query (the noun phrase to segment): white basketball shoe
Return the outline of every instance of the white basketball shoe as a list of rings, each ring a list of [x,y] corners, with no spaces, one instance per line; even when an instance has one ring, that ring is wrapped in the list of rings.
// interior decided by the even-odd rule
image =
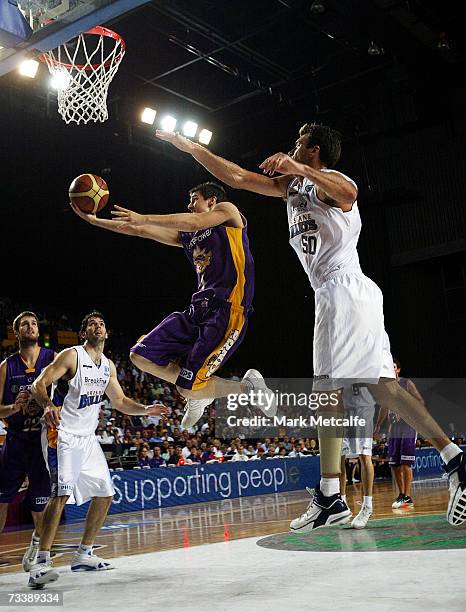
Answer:
[[[71,571],[75,572],[82,571],[101,571],[114,569],[114,565],[94,554],[92,550],[82,553],[77,550],[74,554],[71,563]]]
[[[444,468],[448,475],[449,495],[449,501],[447,513],[447,519],[450,524],[456,526],[460,525],[466,522],[466,454],[461,452],[452,459]]]
[[[54,568],[51,560],[50,560],[39,563],[37,563],[31,567],[30,571],[30,575],[28,585],[29,587],[37,589],[42,589],[46,583],[57,581],[59,577],[58,571]]]
[[[211,404],[214,400],[213,398],[211,399],[188,399],[186,402],[186,409],[180,426],[182,430],[186,430],[194,426],[201,418],[204,412],[205,408]]]
[[[39,539],[34,537],[33,535],[30,542],[29,546],[24,554],[22,561],[22,567],[25,572],[29,572],[32,568],[37,562],[37,555],[39,551]]]
[[[301,516],[293,520],[290,524],[291,531],[298,531],[302,533],[307,533],[322,527],[347,524],[351,519],[352,514],[345,501],[343,501],[339,493],[328,497],[324,496],[318,487],[314,491],[307,489],[312,497],[307,509]]]
[[[365,528],[372,514],[372,509],[364,505],[363,505],[360,511],[357,516],[353,519],[351,523],[351,527],[355,529],[361,529]]]
[[[259,409],[267,416],[275,416],[277,412],[277,404],[275,395],[273,391],[267,387],[267,385],[263,377],[260,372],[254,369],[249,369],[245,374],[242,380],[243,383],[246,382],[251,386],[251,391],[258,394],[256,404]]]

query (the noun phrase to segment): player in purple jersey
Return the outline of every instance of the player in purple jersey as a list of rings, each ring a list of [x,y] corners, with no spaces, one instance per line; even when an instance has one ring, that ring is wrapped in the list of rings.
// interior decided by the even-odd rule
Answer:
[[[26,499],[32,515],[35,527],[30,545],[23,558],[23,568],[28,571],[34,562],[37,554],[42,522],[43,511],[50,495],[50,480],[48,471],[43,458],[41,443],[41,419],[43,412],[39,405],[29,396],[32,384],[44,368],[54,360],[54,354],[52,350],[40,347],[38,343],[39,333],[38,318],[32,311],[26,311],[19,314],[13,322],[13,329],[19,345],[19,350],[0,364],[0,417],[7,423],[7,433],[1,456],[0,483],[0,533],[4,528],[9,503],[13,501],[27,475],[29,483]]]
[[[201,417],[205,408],[215,399],[232,394],[258,392],[255,399],[258,407],[266,414],[273,415],[276,411],[274,394],[267,389],[264,379],[257,370],[248,370],[241,382],[225,380],[213,374],[235,351],[244,339],[254,292],[254,263],[249,244],[246,220],[234,204],[228,201],[224,189],[219,185],[209,182],[190,189],[189,213],[143,215],[119,206],[112,213],[116,218],[111,220],[99,219],[94,215],[82,213],[76,206],[72,207],[79,216],[94,225],[121,233],[149,238],[165,244],[183,248],[197,274],[198,290],[192,297],[190,306],[184,311],[171,313],[149,333],[143,336],[131,350],[131,360],[140,369],[176,385],[179,391],[187,400],[186,411],[181,424],[182,429],[191,428]]]
[[[203,146],[177,133],[157,130],[156,136],[190,155],[217,178],[229,186],[286,201],[290,231],[290,241],[315,288],[316,310],[314,333],[314,373],[319,391],[325,391],[325,396],[338,394],[348,381],[357,382],[367,377],[370,381],[367,385],[377,403],[398,414],[425,437],[430,439],[441,455],[449,478],[449,499],[447,519],[453,525],[466,524],[466,454],[452,442],[419,400],[402,388],[395,379],[383,319],[383,301],[380,289],[361,272],[357,251],[357,244],[361,226],[357,203],[358,187],[350,178],[333,169],[339,161],[341,150],[341,135],[330,127],[309,122],[301,127],[290,154],[278,152],[265,159],[259,167],[262,173],[249,171],[216,155]],[[330,427],[320,439],[321,485],[305,513],[290,524],[291,529],[306,531],[327,525],[347,522],[351,514],[339,491],[340,456],[342,436],[340,427]],[[342,407],[339,401],[331,416],[341,417]]]
[[[392,505],[393,508],[408,507],[413,507],[414,503],[411,494],[411,487],[413,476],[413,467],[415,459],[417,432],[396,414],[390,413],[385,409],[381,407],[376,426],[379,431],[381,426],[388,416],[390,422],[388,446],[389,463],[394,477],[399,490],[398,496]],[[424,404],[424,400],[414,384],[410,379],[399,376],[401,370],[401,366],[398,359],[394,359],[394,367],[398,383],[408,392]]]

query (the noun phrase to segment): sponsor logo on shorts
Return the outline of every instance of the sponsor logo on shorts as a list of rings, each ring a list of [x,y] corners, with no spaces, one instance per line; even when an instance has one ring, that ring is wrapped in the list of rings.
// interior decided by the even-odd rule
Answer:
[[[147,348],[146,345],[141,342],[138,342],[137,345],[138,347]]]
[[[328,375],[314,375],[313,378],[313,380],[327,380],[331,377]]]
[[[225,358],[228,352],[232,347],[238,338],[240,334],[239,330],[235,329],[230,332],[230,333],[226,341],[218,353],[212,355],[208,362],[208,370],[206,374],[206,378],[210,377],[219,367]]]
[[[49,497],[39,497],[35,498],[35,504],[38,505],[43,505],[47,503],[49,499]]]
[[[194,375],[195,374],[191,371],[185,368],[182,368],[180,372],[180,377],[184,378],[188,380],[192,380]]]

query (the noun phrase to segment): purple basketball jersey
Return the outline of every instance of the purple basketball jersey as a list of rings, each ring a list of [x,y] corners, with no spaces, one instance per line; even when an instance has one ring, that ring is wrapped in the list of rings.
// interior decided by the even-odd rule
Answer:
[[[41,348],[34,368],[28,368],[18,352],[7,358],[7,370],[3,398],[3,404],[13,404],[17,396],[20,391],[30,391],[32,384],[44,368],[52,362],[54,358],[54,353],[52,349]],[[37,435],[40,439],[41,427],[40,420],[42,416],[42,410],[36,402],[29,406],[30,414],[26,415],[21,411],[18,412],[5,419],[8,426],[8,435],[13,435],[20,438],[27,439],[35,438]]]
[[[408,424],[394,413],[390,413],[391,423],[389,436],[392,438],[412,438],[416,439],[417,435],[416,430],[414,429]],[[403,377],[399,377],[398,382],[402,388],[409,392],[408,385],[409,379]]]
[[[247,310],[251,307],[254,291],[254,263],[249,244],[246,221],[243,216],[245,228],[235,228],[222,225],[193,232],[178,232],[186,253],[196,271],[198,279],[198,292],[193,295],[193,302],[205,297],[214,296],[218,299],[230,302]]]

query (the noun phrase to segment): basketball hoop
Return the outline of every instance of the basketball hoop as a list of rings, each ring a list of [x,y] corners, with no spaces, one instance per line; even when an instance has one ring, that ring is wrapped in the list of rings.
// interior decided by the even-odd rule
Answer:
[[[101,26],[97,26],[81,34],[75,39],[41,55],[40,60],[46,63],[57,88],[58,104],[58,112],[67,124],[74,122],[78,124],[98,121],[103,122],[108,118],[107,101],[108,88],[125,53],[125,43],[121,36],[115,32]]]

